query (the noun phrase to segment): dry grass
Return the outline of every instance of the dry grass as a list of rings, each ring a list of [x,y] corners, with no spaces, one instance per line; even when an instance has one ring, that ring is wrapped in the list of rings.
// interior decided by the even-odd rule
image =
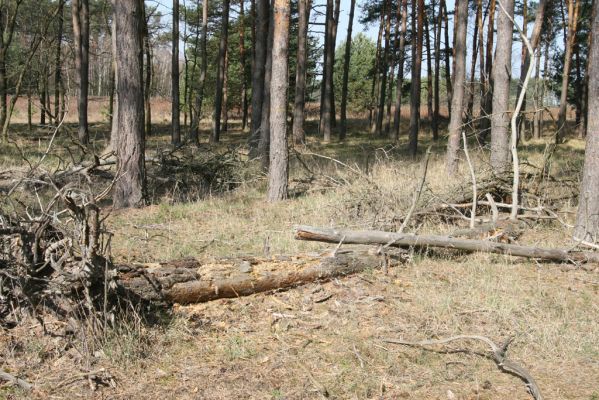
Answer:
[[[485,335],[499,343],[511,334],[517,336],[508,355],[528,368],[548,399],[599,399],[599,278],[596,271],[486,254],[460,255],[451,252],[415,253],[410,263],[392,268],[387,276],[376,268],[359,275],[322,284],[312,284],[292,290],[176,308],[154,327],[134,322],[119,327],[100,340],[90,340],[89,345],[44,337],[36,323],[3,333],[0,339],[0,368],[21,374],[40,388],[29,396],[10,387],[0,387],[0,398],[87,398],[134,399],[157,398],[198,399],[314,399],[326,397],[337,399],[529,399],[522,381],[500,372],[492,361],[468,354],[443,354],[385,344],[381,339],[388,336],[416,340],[464,334]],[[258,176],[231,192],[188,203],[174,203],[168,195],[145,209],[113,212],[107,223],[114,233],[113,254],[119,262],[151,262],[186,257],[230,256],[262,253],[266,242],[272,253],[288,254],[323,249],[323,245],[292,240],[291,227],[296,224],[394,229],[409,206],[420,174],[419,163],[387,145],[384,139],[370,140],[359,123],[353,124],[353,134],[345,144],[319,145],[310,138],[311,152],[335,156],[361,173],[312,156],[303,156],[317,179],[306,185],[309,174],[292,160],[292,187],[299,195],[276,205],[264,203],[265,181]],[[442,196],[469,182],[466,168],[455,180],[445,179],[441,144],[437,144],[430,168],[423,204],[436,196]],[[570,244],[568,231],[555,222],[534,226],[519,239],[522,243],[554,246]],[[577,177],[571,173],[581,164],[582,144],[572,140],[553,157],[553,175]],[[106,368],[117,382],[116,388],[102,387],[92,393],[85,378],[55,389],[63,380],[80,372]],[[543,143],[526,143],[521,156],[534,165],[540,164]],[[412,232],[444,232],[455,228],[435,222],[411,227]],[[485,169],[486,158],[475,152],[477,171]],[[236,143],[244,137],[233,131],[228,140]],[[333,295],[328,301],[317,303],[326,294]],[[573,214],[564,213],[564,220],[571,222]],[[154,144],[157,148],[164,137],[156,137]],[[463,343],[481,350],[479,344]],[[574,209],[565,202],[564,211]]]

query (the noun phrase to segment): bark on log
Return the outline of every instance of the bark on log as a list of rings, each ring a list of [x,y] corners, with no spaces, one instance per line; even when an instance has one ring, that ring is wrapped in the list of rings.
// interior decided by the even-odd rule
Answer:
[[[323,228],[307,226],[297,226],[295,230],[295,238],[299,240],[308,240],[335,243],[343,242],[345,244],[385,245],[398,247],[407,246],[418,248],[434,247],[461,250],[469,252],[481,252],[540,259],[551,261],[570,262],[599,262],[599,252],[572,251],[558,248],[554,249],[533,247],[479,240],[461,239],[435,235],[417,235],[378,231],[347,231],[328,228]]]
[[[341,253],[325,256],[275,257],[270,259],[246,258],[228,259],[205,263],[190,259],[167,263],[142,266],[118,266],[118,281],[127,293],[145,301],[186,304],[204,302],[222,298],[234,298],[277,289],[289,288],[315,281],[325,281],[337,277],[355,273],[378,266],[379,262],[376,256],[353,252]]]

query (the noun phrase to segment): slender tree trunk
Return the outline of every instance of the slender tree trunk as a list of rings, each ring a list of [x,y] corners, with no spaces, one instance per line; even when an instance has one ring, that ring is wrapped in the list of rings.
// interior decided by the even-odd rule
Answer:
[[[383,136],[383,122],[385,114],[385,104],[387,92],[387,83],[390,43],[390,19],[391,13],[390,9],[391,7],[390,0],[384,0],[383,11],[385,22],[385,45],[383,53],[382,62],[379,99],[376,123],[376,136]]]
[[[446,167],[448,174],[453,175],[457,172],[459,159],[458,155],[460,148],[461,136],[463,128],[463,114],[466,72],[466,56],[468,13],[468,2],[464,0],[459,0],[456,18],[457,23],[455,57],[454,82],[452,97],[452,111],[449,124],[449,136],[447,154]]]
[[[401,8],[398,3],[397,12],[397,23],[398,25],[401,18],[401,29],[399,42],[398,59],[398,69],[396,85],[396,98],[394,116],[393,140],[397,141],[399,137],[401,110],[402,93],[405,57],[405,47],[407,27],[407,16],[408,0],[401,0]]]
[[[108,145],[106,150],[116,152],[118,149],[118,139],[119,135],[118,114],[119,107],[118,106],[119,99],[118,90],[118,64],[117,60],[118,56],[116,22],[117,15],[116,14],[116,2],[119,0],[111,0],[113,12],[113,22],[111,28],[111,44],[112,58],[113,82],[113,94],[111,102],[112,107],[111,120],[111,130],[109,147]],[[63,96],[65,91],[63,90]],[[64,100],[63,105],[64,107]]]
[[[393,42],[390,41],[390,46],[389,67],[388,85],[387,89],[386,104],[385,134],[385,136],[389,136],[391,129],[391,112],[393,100],[393,91],[395,75],[394,76],[395,68],[395,62],[396,58],[395,53],[398,47],[398,32],[399,20],[395,20],[395,36]],[[391,8],[392,10],[392,4],[388,13],[389,15],[390,22],[392,18]],[[399,9],[400,8],[399,3],[396,7]]]
[[[596,171],[599,171],[599,113],[591,112],[588,116],[586,140],[585,160],[583,170],[583,175],[580,192],[577,220],[574,232],[575,238],[597,243],[599,239],[599,175]],[[588,109],[593,110],[599,110],[599,38],[595,36],[599,30],[599,1],[594,1],[592,7],[592,18],[590,31],[593,32],[590,47],[587,73],[589,77],[588,90]]]
[[[445,72],[446,88],[448,108],[448,116],[451,116],[452,110],[451,105],[453,96],[452,93],[452,89],[451,58],[451,54],[449,36],[449,20],[446,1],[445,0],[441,0],[441,9],[443,14],[444,26],[444,35],[445,47],[444,51],[445,59]]]
[[[117,49],[118,97],[118,127],[119,133],[117,150],[119,178],[115,184],[113,200],[115,208],[136,207],[145,204],[144,120],[143,87],[143,69],[142,65],[143,49],[140,32],[142,28],[142,2],[138,0],[115,0],[114,21],[119,38],[116,42]]]
[[[472,39],[472,48],[470,72],[470,90],[468,96],[467,109],[466,114],[470,122],[473,118],[474,100],[475,86],[476,88],[475,77],[476,66],[478,51],[478,46],[483,45],[478,43],[479,35],[479,29],[483,29],[479,25],[480,17],[482,14],[482,0],[477,0],[477,4],[474,28]],[[524,0],[525,2],[528,0]]]
[[[490,0],[489,11],[489,19],[487,29],[487,38],[485,60],[485,81],[482,89],[480,110],[479,137],[480,140],[486,140],[490,132],[491,120],[493,101],[493,89],[494,85],[493,76],[493,49],[495,26],[496,0]]]
[[[262,113],[262,105],[264,94],[265,70],[267,55],[267,45],[269,26],[269,0],[256,0],[257,19],[255,25],[255,32],[254,51],[255,55],[254,68],[252,72],[252,101],[251,132],[249,141],[250,153],[250,157],[256,157],[259,153],[258,149],[260,140],[260,129]]]
[[[210,143],[218,143],[220,139],[221,125],[221,119],[223,96],[225,70],[226,68],[226,59],[225,61],[227,47],[228,37],[229,4],[229,0],[225,0],[223,3],[221,34],[219,46],[218,61],[218,65],[216,79],[216,86],[212,133],[210,137]]]
[[[197,115],[190,130],[190,140],[192,144],[199,144],[199,128],[202,116],[202,105],[204,94],[205,81],[207,69],[207,36],[208,14],[208,0],[203,0],[202,11],[202,15],[201,54],[202,59],[198,89],[195,99],[195,111]]]
[[[352,34],[355,5],[356,0],[351,0],[350,7],[349,17],[345,47],[343,76],[342,81],[341,117],[340,122],[341,123],[339,137],[340,135],[340,140],[344,140],[347,135],[347,100],[348,92],[349,74],[351,58]]]
[[[39,88],[40,112],[40,125],[44,126],[46,123],[47,106],[46,102],[47,82],[47,66],[44,66],[42,69],[41,75],[39,83]]]
[[[272,52],[274,29],[274,14],[271,10],[267,40],[267,53],[264,78],[264,90],[262,108],[262,112],[260,130],[259,155],[261,159],[262,167],[265,171],[268,170],[269,163],[270,135],[270,115],[272,64]]]
[[[334,84],[334,76],[335,54],[335,49],[337,33],[337,29],[339,20],[340,10],[340,0],[335,0],[335,7],[333,21],[333,27],[331,35],[332,57],[330,61],[331,68],[330,72],[331,86],[330,94],[331,122],[331,127],[333,128],[337,126],[336,113],[335,93]]]
[[[171,95],[172,99],[171,120],[171,142],[174,146],[181,144],[180,111],[180,83],[179,54],[179,0],[173,0],[173,12],[172,47],[171,70]]]
[[[333,0],[327,0],[326,42],[325,47],[325,60],[323,82],[323,88],[321,102],[321,110],[322,116],[320,122],[320,131],[323,136],[324,142],[330,142],[331,136],[333,112],[332,107],[332,93],[333,88],[332,84],[334,56],[334,47],[333,32],[335,23],[334,14],[334,9]]]
[[[564,139],[567,132],[566,122],[567,106],[567,95],[569,82],[569,78],[572,61],[572,57],[576,36],[579,10],[581,1],[579,0],[568,0],[568,28],[564,62],[562,77],[561,93],[560,98],[560,104],[557,121],[558,121],[558,130],[556,136],[556,143],[560,142]]]
[[[28,132],[32,132],[32,107],[33,105],[31,89],[31,84],[28,85],[27,94],[27,118]]]
[[[413,43],[412,50],[413,57],[412,76],[411,106],[410,111],[409,149],[410,155],[415,156],[418,148],[418,138],[420,118],[421,74],[421,67],[424,29],[423,23],[424,17],[424,0],[414,0],[413,5],[413,15],[412,19],[416,34],[416,39]],[[416,21],[416,12],[418,16]]]
[[[241,84],[241,96],[242,118],[242,131],[245,131],[247,125],[248,113],[247,83],[246,64],[245,34],[245,27],[246,29],[244,6],[245,0],[240,0],[240,8],[238,24],[239,26],[239,54],[242,71]]]
[[[288,59],[288,44],[290,7],[289,0],[275,0],[274,13],[274,21],[272,55],[271,103],[270,120],[270,163],[267,198],[270,203],[285,199],[287,195],[288,175],[288,151],[286,134],[287,122]]]
[[[433,98],[434,106],[434,113],[432,126],[433,132],[433,137],[438,137],[438,130],[440,115],[440,48],[442,28],[442,11],[440,8],[437,18],[436,16],[434,50],[435,57],[434,70],[435,68],[434,77],[434,94]]]
[[[77,93],[78,97],[78,137],[80,142],[85,145],[89,144],[88,121],[87,108],[88,104],[89,56],[89,4],[88,0],[72,0],[73,33],[75,53],[75,67],[78,79],[78,89]]]
[[[533,100],[534,113],[533,118],[533,136],[536,140],[541,138],[541,113],[539,110],[541,104],[542,84],[540,81],[540,62],[536,62],[535,85],[535,90]]]
[[[433,135],[433,140],[438,141],[437,130],[432,128],[434,116],[433,109],[433,102],[432,61],[431,56],[432,58],[430,39],[428,18],[425,15],[424,22],[425,36],[425,40],[427,55],[427,108],[428,118],[430,126],[431,131]]]
[[[57,127],[61,120],[60,117],[60,91],[62,84],[62,65],[61,61],[62,43],[64,19],[64,1],[60,0],[59,3],[58,20],[58,24],[56,40],[55,65],[54,82],[54,109],[55,123]]]
[[[497,29],[497,44],[495,54],[495,61],[493,71],[494,84],[493,95],[493,113],[491,117],[491,165],[494,171],[499,172],[504,171],[508,168],[510,163],[509,135],[510,123],[510,113],[509,101],[511,74],[511,62],[513,27],[514,0],[497,0],[500,4],[498,8]],[[506,11],[502,9],[501,4]]]
[[[299,18],[298,27],[298,43],[297,58],[295,94],[292,131],[294,143],[298,145],[305,143],[305,133],[304,129],[305,115],[306,74],[307,62],[307,39],[309,19],[311,4],[311,0],[298,0],[298,8]],[[352,28],[348,28],[350,33]],[[343,112],[343,102],[342,104],[342,114]]]
[[[146,59],[145,66],[144,92],[145,128],[145,136],[146,138],[150,136],[152,132],[151,115],[151,93],[152,71],[152,61],[150,36],[148,26],[149,21],[148,21],[144,5],[142,9],[143,14],[142,19],[142,42],[144,47],[145,59]],[[143,65],[143,55],[142,57],[142,67]]]
[[[222,131],[227,132],[228,130],[228,116],[229,112],[228,107],[228,72],[229,58],[228,56],[229,52],[227,48],[225,51],[225,64],[223,82],[223,95],[222,118]]]
[[[371,95],[369,115],[369,122],[371,134],[374,134],[376,131],[376,123],[378,110],[377,105],[378,96],[380,85],[380,75],[381,69],[380,62],[382,47],[382,40],[384,28],[384,13],[381,14],[376,50],[375,64],[374,69],[374,75],[371,90]]]

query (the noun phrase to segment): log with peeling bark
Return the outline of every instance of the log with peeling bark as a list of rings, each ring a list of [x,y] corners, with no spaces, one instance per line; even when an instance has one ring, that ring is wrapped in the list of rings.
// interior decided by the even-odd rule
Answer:
[[[571,251],[566,249],[533,247],[480,240],[454,238],[445,236],[404,234],[380,231],[354,231],[306,226],[297,226],[295,230],[295,238],[299,240],[307,240],[334,243],[373,245],[381,245],[403,247],[427,248],[431,247],[460,250],[470,252],[480,252],[500,254],[560,262],[599,262],[599,252],[577,251]]]
[[[316,281],[325,281],[337,277],[360,272],[368,268],[378,267],[379,260],[376,256],[365,253],[339,251],[326,255],[261,258],[251,257],[219,260],[203,263],[194,259],[190,259],[160,264],[132,266],[117,266],[118,278],[121,287],[129,294],[146,301],[185,304],[205,302],[223,298],[234,298],[272,290],[289,288]]]

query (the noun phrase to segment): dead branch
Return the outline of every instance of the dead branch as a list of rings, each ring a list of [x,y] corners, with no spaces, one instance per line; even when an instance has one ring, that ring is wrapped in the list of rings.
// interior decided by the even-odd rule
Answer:
[[[419,199],[426,180],[426,176],[427,174],[431,151],[431,146],[429,146],[426,152],[425,158],[423,163],[423,167],[421,180],[419,185],[414,195],[413,200],[411,206],[398,231],[400,233],[402,233],[411,219]]]
[[[33,385],[26,381],[6,372],[2,371],[0,371],[0,380],[3,380],[11,383],[18,386],[23,389],[27,391],[30,391],[33,387]]]
[[[493,359],[500,370],[520,378],[526,385],[530,393],[535,400],[542,400],[542,396],[539,388],[535,380],[529,372],[524,368],[506,357],[507,350],[513,338],[510,338],[500,347],[488,338],[483,336],[471,335],[459,335],[444,339],[434,340],[428,340],[417,342],[408,341],[397,339],[383,339],[384,342],[422,348],[426,350],[430,350],[427,346],[447,344],[459,340],[473,340],[482,341],[490,347],[491,351],[487,357]],[[465,350],[475,354],[481,353]]]
[[[382,231],[352,231],[306,226],[296,226],[295,231],[295,238],[299,240],[306,240],[337,243],[344,237],[344,244],[385,245],[400,247],[428,248],[432,247],[459,250],[470,252],[481,252],[499,254],[561,262],[599,262],[599,252],[577,251],[571,251],[567,249],[554,249],[533,247],[479,240],[465,239],[458,239],[446,236],[402,234]]]

